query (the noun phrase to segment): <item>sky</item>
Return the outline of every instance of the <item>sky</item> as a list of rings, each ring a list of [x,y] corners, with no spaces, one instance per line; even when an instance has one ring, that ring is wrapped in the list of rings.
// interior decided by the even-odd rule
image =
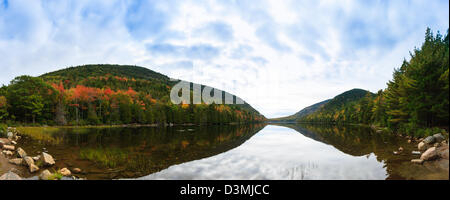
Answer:
[[[423,43],[426,27],[445,35],[449,26],[449,0],[361,0],[357,1],[345,0],[228,0],[182,1],[162,0],[158,1],[130,0],[56,0],[52,1],[38,0],[0,0],[0,84],[8,84],[15,76],[26,75],[38,76],[44,73],[72,66],[87,64],[122,64],[142,66],[175,78],[211,86],[238,95],[268,118],[286,116],[315,103],[328,99],[353,88],[360,88],[375,92],[386,87],[386,82],[391,79],[394,68],[398,68],[404,60],[410,58],[409,52]]]

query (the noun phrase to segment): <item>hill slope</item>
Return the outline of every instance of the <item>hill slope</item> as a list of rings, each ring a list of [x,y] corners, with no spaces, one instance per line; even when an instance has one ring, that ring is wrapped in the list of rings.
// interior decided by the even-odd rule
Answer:
[[[177,83],[166,76],[143,67],[124,65],[85,65],[83,66],[72,67],[44,74],[39,77],[21,76],[13,80],[10,85],[0,91],[0,96],[5,96],[9,104],[8,113],[14,113],[13,119],[19,121],[27,123],[31,121],[46,124],[70,124],[74,125],[95,124],[122,124],[137,123],[141,124],[158,123],[194,123],[198,124],[241,123],[262,121],[266,118],[247,103],[241,105],[237,104],[230,105],[220,104],[190,104],[174,105],[170,100],[170,90]],[[31,106],[22,106],[30,104],[32,102]]]
[[[362,107],[358,107],[362,102],[371,98],[376,95],[368,91],[360,89],[352,89],[336,96],[324,104],[320,108],[313,112],[298,118],[298,121],[307,122],[332,122],[339,121],[339,119],[353,117],[351,116],[340,115],[346,113],[345,111],[351,109],[355,109],[355,111],[360,111]]]
[[[315,112],[316,111],[318,110],[324,105],[330,101],[330,99],[323,101],[307,107],[294,114],[290,116],[279,118],[271,119],[271,121],[280,121],[293,122],[298,120],[303,117]]]

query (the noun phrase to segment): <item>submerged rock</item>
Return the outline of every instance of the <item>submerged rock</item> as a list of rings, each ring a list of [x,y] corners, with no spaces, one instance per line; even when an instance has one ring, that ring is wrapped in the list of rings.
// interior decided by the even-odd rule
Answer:
[[[9,162],[10,163],[17,165],[23,165],[24,163],[23,158],[13,158],[15,159],[10,159]]]
[[[420,159],[412,159],[411,162],[415,164],[423,164],[424,160]]]
[[[6,173],[1,176],[0,175],[0,180],[21,180],[22,178],[20,176],[13,172],[10,171]]]
[[[430,148],[421,155],[420,159],[427,161],[432,160],[433,160],[439,157],[436,150],[436,147],[432,147]]]

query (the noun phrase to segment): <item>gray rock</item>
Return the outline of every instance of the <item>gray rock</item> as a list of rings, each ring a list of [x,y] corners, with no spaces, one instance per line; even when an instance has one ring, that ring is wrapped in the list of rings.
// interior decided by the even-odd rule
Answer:
[[[433,136],[429,136],[422,141],[426,144],[433,144],[435,142],[435,138]]]
[[[20,146],[18,149],[17,147],[17,153],[19,157],[24,158],[28,155],[27,154]]]
[[[10,171],[6,173],[1,176],[0,175],[0,180],[21,180],[22,178],[20,176],[13,172]]]
[[[42,162],[44,166],[51,166],[55,164],[55,162],[53,158],[50,154],[43,152],[42,153],[40,159]]]
[[[435,141],[439,143],[445,140],[445,137],[440,133],[436,133],[438,134],[434,134],[433,137],[435,140]]]

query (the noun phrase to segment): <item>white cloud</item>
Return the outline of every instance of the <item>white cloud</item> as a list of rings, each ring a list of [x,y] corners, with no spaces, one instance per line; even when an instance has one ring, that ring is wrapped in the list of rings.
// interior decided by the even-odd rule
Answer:
[[[420,46],[427,26],[444,34],[449,25],[448,1],[270,1],[202,1],[165,1],[161,2],[133,1],[32,1],[9,0],[6,6],[0,3],[0,70],[0,83],[6,84],[16,76],[27,74],[35,76],[64,67],[92,63],[136,64],[179,78],[216,87],[238,95],[268,117],[276,117],[294,113],[302,108],[334,96],[349,89],[356,88],[368,89],[373,92],[384,88],[395,67],[399,67],[402,61],[415,46]],[[181,54],[149,50],[149,46],[161,47],[165,45],[180,48]]]

